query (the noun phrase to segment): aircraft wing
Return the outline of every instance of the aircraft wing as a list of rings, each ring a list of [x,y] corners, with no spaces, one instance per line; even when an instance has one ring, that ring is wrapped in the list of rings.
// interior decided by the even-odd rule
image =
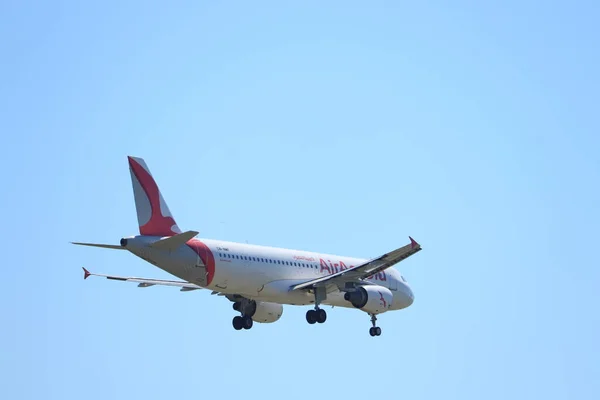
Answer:
[[[182,281],[176,281],[153,279],[147,278],[129,277],[125,277],[101,274],[91,273],[85,268],[83,268],[84,272],[84,279],[86,279],[90,276],[104,277],[108,279],[115,280],[133,282],[138,283],[138,287],[148,287],[158,285],[167,286],[171,286],[180,287],[182,291],[187,291],[199,289],[202,289],[202,287],[188,282]]]
[[[409,257],[421,250],[421,246],[409,235],[410,243],[404,246],[352,268],[318,278],[292,286],[290,290],[297,290],[317,287],[318,286],[328,286],[334,284],[343,287],[345,282],[354,282],[362,280],[388,268]]]

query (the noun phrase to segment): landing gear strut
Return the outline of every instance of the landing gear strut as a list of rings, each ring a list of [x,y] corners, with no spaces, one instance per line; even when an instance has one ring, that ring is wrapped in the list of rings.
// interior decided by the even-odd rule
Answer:
[[[319,309],[319,304],[326,298],[326,294],[325,287],[317,287],[314,289],[315,299],[315,309],[307,311],[306,315],[306,319],[309,324],[322,323],[326,322],[327,316],[326,311],[320,308]]]
[[[372,325],[374,325],[370,328],[369,332],[372,337],[375,336],[380,336],[381,334],[381,328],[376,326],[376,324],[377,318],[375,314],[370,314],[371,318]]]
[[[234,302],[233,307],[234,311],[238,311],[243,315],[234,317],[232,323],[235,330],[239,330],[244,329],[248,330],[252,328],[253,324],[252,317],[256,311],[256,302],[245,298],[242,298],[241,300]]]

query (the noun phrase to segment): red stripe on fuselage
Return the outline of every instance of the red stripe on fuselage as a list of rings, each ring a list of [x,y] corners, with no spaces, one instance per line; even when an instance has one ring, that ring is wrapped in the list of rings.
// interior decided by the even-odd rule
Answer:
[[[135,176],[146,194],[151,206],[151,218],[147,223],[139,228],[142,235],[155,236],[166,236],[175,235],[178,234],[171,229],[176,224],[173,218],[169,216],[163,216],[161,211],[159,190],[152,176],[140,165],[129,156],[129,163]]]
[[[204,243],[197,239],[192,239],[186,243],[200,258],[204,264],[206,268],[207,274],[207,286],[210,285],[214,277],[215,271],[215,261],[214,256],[211,250]]]

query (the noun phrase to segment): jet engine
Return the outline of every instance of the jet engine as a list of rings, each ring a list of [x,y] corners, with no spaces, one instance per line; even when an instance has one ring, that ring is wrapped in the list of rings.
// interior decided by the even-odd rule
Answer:
[[[279,320],[283,312],[283,307],[281,304],[265,302],[256,301],[256,309],[252,317],[255,322],[264,323],[271,323]]]
[[[355,291],[345,293],[344,299],[350,302],[355,307],[369,313],[374,314],[384,313],[391,307],[393,300],[393,295],[389,289],[382,286],[375,285],[359,286]]]

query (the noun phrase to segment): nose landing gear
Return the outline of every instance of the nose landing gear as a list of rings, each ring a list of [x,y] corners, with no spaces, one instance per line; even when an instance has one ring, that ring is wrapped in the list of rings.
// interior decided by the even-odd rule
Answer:
[[[381,335],[381,328],[376,326],[376,323],[377,319],[375,314],[370,314],[371,318],[372,325],[373,325],[369,330],[369,332],[372,337]]]

